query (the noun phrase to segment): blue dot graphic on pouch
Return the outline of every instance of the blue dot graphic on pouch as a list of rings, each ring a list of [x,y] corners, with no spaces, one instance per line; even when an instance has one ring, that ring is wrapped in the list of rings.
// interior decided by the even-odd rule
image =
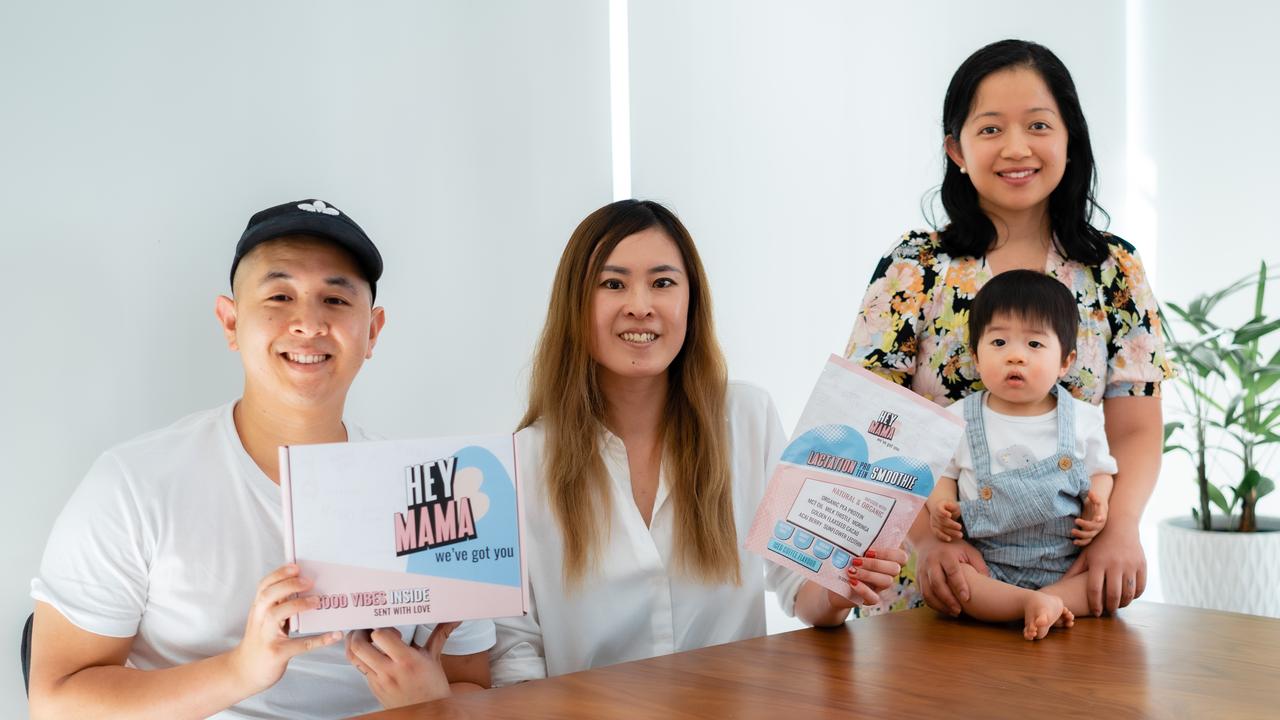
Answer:
[[[476,539],[412,554],[407,557],[406,572],[518,587],[521,583],[515,487],[510,475],[499,459],[487,449],[469,445],[456,452],[457,466],[454,488],[455,497],[469,497],[475,517]],[[465,553],[465,559],[454,559],[458,553]]]
[[[819,452],[856,461],[866,461],[868,457],[867,444],[859,432],[845,425],[831,424],[816,427],[804,433],[789,444],[782,455],[781,460],[799,465],[805,465],[810,452]]]

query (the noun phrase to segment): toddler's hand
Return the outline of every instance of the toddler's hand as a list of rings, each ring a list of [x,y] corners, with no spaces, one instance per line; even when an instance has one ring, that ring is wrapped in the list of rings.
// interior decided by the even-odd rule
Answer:
[[[959,521],[960,515],[960,509],[958,503],[948,500],[931,503],[929,508],[930,524],[934,535],[940,540],[946,542],[961,539],[963,535],[963,527]]]
[[[1108,500],[1090,489],[1083,505],[1082,516],[1075,520],[1076,528],[1072,530],[1071,534],[1075,539],[1072,544],[1082,547],[1088,545],[1102,530],[1106,526],[1108,507]]]

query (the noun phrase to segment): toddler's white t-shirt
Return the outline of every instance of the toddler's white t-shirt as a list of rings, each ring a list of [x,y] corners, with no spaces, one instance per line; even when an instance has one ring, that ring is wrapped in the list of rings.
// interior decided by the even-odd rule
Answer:
[[[1055,454],[1058,448],[1057,408],[1039,416],[1012,416],[993,411],[987,403],[987,394],[982,407],[993,474],[1025,467]],[[1076,458],[1083,458],[1088,475],[1113,474],[1117,471],[1116,460],[1110,455],[1104,425],[1104,416],[1101,407],[1076,399],[1063,391],[1059,396],[1059,402],[1070,401],[1075,409],[1075,446],[1071,453]],[[957,478],[960,500],[972,500],[978,496],[978,487],[967,433],[942,476]],[[947,411],[963,419],[965,399],[948,406]]]

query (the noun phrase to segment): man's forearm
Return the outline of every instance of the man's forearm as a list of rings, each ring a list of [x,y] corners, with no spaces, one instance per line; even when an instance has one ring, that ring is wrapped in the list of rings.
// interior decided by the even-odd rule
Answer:
[[[32,718],[74,718],[97,717],[148,718],[203,718],[221,711],[253,694],[237,676],[233,668],[229,652],[174,668],[146,671],[117,665],[107,665],[84,668],[63,678],[42,685],[33,683],[30,704]]]

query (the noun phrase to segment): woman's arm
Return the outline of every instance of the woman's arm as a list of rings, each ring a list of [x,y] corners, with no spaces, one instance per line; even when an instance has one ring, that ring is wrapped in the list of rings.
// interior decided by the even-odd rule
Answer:
[[[1118,466],[1110,501],[1107,527],[1082,552],[1066,575],[1070,576],[1087,572],[1089,577],[1087,588],[1090,609],[1096,616],[1126,606],[1144,591],[1146,580],[1146,562],[1138,531],[1139,520],[1155,486],[1162,460],[1163,421],[1160,397],[1112,397],[1104,400],[1105,427],[1109,446]]]
[[[1112,237],[1108,242],[1111,259],[1104,262],[1102,276],[1111,278],[1102,286],[1103,304],[1112,335],[1107,341],[1106,393],[1102,405],[1108,446],[1117,464],[1107,526],[1081,554],[1066,575],[1088,573],[1087,594],[1090,610],[1096,615],[1125,606],[1145,590],[1146,564],[1137,527],[1159,473],[1163,443],[1163,424],[1159,384],[1174,374],[1165,351],[1158,307],[1135,248],[1122,240]],[[1112,263],[1116,272],[1107,272]]]
[[[443,655],[441,660],[445,673],[449,680],[451,692],[455,694],[478,691],[488,689],[492,683],[490,667],[490,660],[488,651],[483,651],[466,655]]]
[[[808,624],[819,627],[840,625],[845,621],[853,607],[879,604],[881,598],[879,594],[894,584],[908,558],[907,553],[899,548],[889,550],[869,551],[865,557],[854,558],[847,571],[847,576],[855,599],[851,600],[812,581],[806,581],[797,593],[795,608],[796,616]]]
[[[968,565],[984,575],[988,575],[988,569],[980,553],[965,540],[957,540],[947,543],[941,542],[933,535],[927,513],[923,511],[916,517],[907,537],[916,556],[916,580],[926,604],[937,611],[956,617],[962,612],[962,602],[968,602],[971,597],[961,566]]]

